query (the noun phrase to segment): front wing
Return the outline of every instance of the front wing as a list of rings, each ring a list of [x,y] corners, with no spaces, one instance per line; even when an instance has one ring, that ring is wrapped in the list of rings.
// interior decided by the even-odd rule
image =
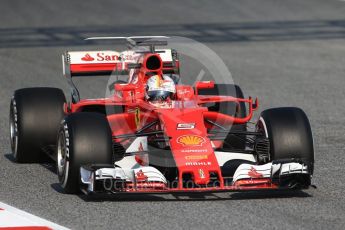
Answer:
[[[126,169],[111,165],[89,165],[81,167],[80,172],[81,173],[82,191],[87,194],[102,193],[108,194],[125,193],[179,193],[202,192],[206,192],[210,193],[217,192],[246,191],[251,190],[261,190],[292,189],[296,188],[301,189],[305,189],[309,187],[311,183],[310,165],[301,162],[290,160],[285,160],[281,161],[274,161],[263,165],[241,164],[235,172],[233,177],[225,179],[221,182],[216,180],[212,183],[205,185],[199,185],[185,181],[180,185],[177,180],[172,182],[168,181],[160,171],[153,167],[149,166],[143,166],[132,169]]]

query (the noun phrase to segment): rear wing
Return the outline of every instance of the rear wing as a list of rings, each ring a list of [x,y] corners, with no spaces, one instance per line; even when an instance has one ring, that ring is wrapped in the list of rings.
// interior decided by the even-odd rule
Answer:
[[[62,56],[63,68],[63,73],[66,78],[86,75],[90,76],[97,75],[109,75],[113,73],[123,73],[129,71],[128,63],[137,63],[139,59],[142,54],[132,50],[121,52],[107,50],[105,51],[77,51],[67,52]],[[177,55],[175,51],[170,49],[156,49],[155,53],[158,53],[162,59],[163,63],[163,72],[168,72],[179,67],[176,58]]]

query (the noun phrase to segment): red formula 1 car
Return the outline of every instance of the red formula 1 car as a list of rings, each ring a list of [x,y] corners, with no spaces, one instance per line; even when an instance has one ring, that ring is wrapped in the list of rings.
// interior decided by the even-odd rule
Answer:
[[[137,37],[126,38],[132,48],[121,53],[113,51],[67,52],[63,56],[64,75],[72,88],[72,100],[67,104],[63,91],[55,88],[26,88],[15,91],[10,108],[10,131],[13,156],[17,162],[43,162],[47,155],[56,160],[58,177],[62,187],[66,193],[77,193],[81,190],[87,194],[100,193],[161,193],[184,192],[216,192],[270,189],[304,189],[310,186],[313,172],[314,156],[312,133],[307,116],[301,109],[290,107],[268,109],[262,112],[260,117],[251,130],[248,128],[254,111],[258,109],[258,99],[244,98],[240,87],[230,84],[217,84],[212,81],[200,81],[195,83],[195,87],[179,84],[179,60],[175,50],[167,49],[156,49],[157,46],[163,46],[167,43],[156,39],[150,40]],[[113,92],[110,96],[100,99],[81,99],[72,79],[79,76],[116,73],[128,79],[126,83],[121,79],[112,85]],[[176,91],[172,99],[165,102],[164,106],[155,104],[145,99],[146,81],[153,75],[168,75],[176,84]]]

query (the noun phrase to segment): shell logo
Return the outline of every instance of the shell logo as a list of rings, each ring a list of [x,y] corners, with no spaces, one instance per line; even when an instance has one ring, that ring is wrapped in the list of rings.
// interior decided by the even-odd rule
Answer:
[[[184,135],[177,138],[177,142],[183,145],[184,146],[201,146],[205,141],[206,140],[202,137],[197,135]]]

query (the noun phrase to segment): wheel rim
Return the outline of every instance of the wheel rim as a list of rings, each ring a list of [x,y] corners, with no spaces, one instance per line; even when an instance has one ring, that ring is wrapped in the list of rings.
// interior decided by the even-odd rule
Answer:
[[[268,133],[266,123],[263,117],[260,117],[257,123],[256,128],[256,132],[262,133],[265,137],[265,138],[270,139]],[[272,160],[271,151],[268,156],[268,162],[270,162]]]
[[[59,134],[57,150],[57,157],[58,175],[62,177],[65,171],[66,165],[66,147],[65,136],[63,131],[62,130]]]
[[[267,130],[267,127],[265,122],[263,118],[261,117],[260,117],[258,122],[256,126],[256,130],[257,132],[261,132],[264,136],[265,135],[266,138],[269,138]]]
[[[16,159],[17,156],[18,138],[18,136],[17,121],[16,123],[17,119],[15,111],[14,105],[12,105],[10,111],[10,125],[9,123],[10,128],[10,132],[11,148],[13,154]]]

